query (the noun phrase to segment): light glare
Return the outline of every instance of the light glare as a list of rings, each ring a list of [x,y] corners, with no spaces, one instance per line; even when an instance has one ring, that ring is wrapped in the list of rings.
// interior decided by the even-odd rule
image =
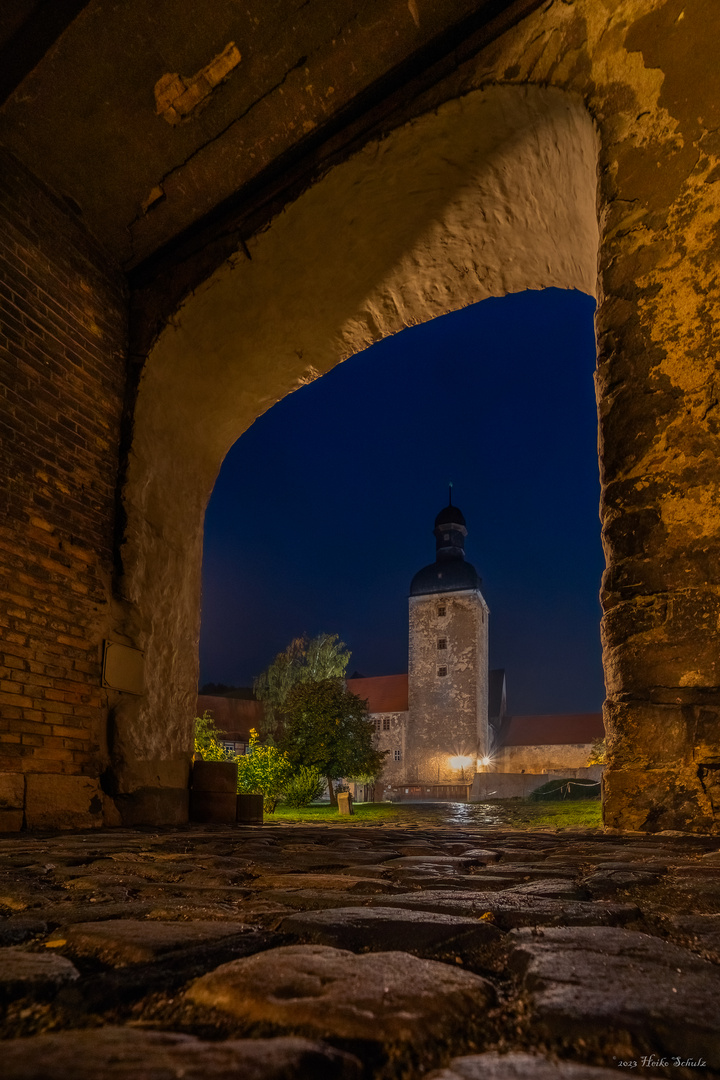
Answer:
[[[468,767],[472,764],[473,758],[468,756],[454,756],[449,759],[450,767],[455,770],[460,770]]]

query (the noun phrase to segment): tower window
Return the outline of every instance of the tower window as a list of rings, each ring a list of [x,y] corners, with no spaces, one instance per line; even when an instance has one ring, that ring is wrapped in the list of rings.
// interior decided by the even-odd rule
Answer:
[[[375,728],[376,732],[381,730],[382,722],[382,718],[378,716],[376,717],[375,718]]]
[[[442,617],[446,615],[446,605],[442,605],[438,607],[437,611],[438,617]]]
[[[447,667],[443,666],[438,668],[438,676],[447,676]]]
[[[443,534],[443,539],[444,541],[448,541],[449,539],[449,534],[445,533],[447,534]]]
[[[391,727],[391,722],[390,717],[383,717],[383,730],[388,731]]]
[[[439,650],[443,650],[447,648],[447,639],[443,638],[439,639],[438,638],[437,647]]]
[[[401,752],[401,750],[395,750],[394,753],[394,759],[396,762],[400,762],[402,757]]]

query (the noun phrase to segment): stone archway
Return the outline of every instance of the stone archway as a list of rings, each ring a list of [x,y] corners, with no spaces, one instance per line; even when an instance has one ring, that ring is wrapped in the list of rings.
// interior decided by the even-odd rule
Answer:
[[[581,100],[557,89],[494,86],[451,101],[392,132],[331,171],[285,210],[237,256],[228,260],[183,304],[150,353],[140,384],[124,500],[128,523],[123,549],[125,603],[119,613],[117,628],[146,652],[146,695],[116,701],[111,715],[116,781],[128,820],[174,820],[182,814],[196,693],[203,514],[223,458],[236,439],[274,402],[380,338],[491,296],[553,286],[596,292],[598,237],[596,205],[597,135]]]

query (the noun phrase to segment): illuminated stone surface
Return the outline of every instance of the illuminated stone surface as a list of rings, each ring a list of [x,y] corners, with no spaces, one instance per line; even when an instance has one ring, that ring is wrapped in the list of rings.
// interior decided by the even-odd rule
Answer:
[[[36,953],[23,951],[19,948],[8,947],[0,950],[0,995],[5,1000],[20,997],[32,996],[41,998],[52,994],[65,984],[78,979],[78,972],[72,963],[63,956],[50,953]]]
[[[400,949],[414,954],[427,955],[440,951],[453,951],[461,955],[495,944],[505,936],[492,924],[458,916],[385,907],[362,908],[361,907],[329,909],[296,914],[284,919],[280,925],[281,931],[295,936],[302,940],[357,951],[385,951],[389,949]]]
[[[208,1043],[186,1035],[108,1027],[100,1031],[93,1030],[42,1036],[32,1042],[25,1039],[14,1040],[4,1049],[3,1074],[8,1080],[37,1080],[40,1061],[44,1080],[134,1080],[140,1077],[151,1077],[155,1080],[213,1080],[236,1076],[246,1080],[307,1080],[311,1077],[321,1080],[359,1080],[362,1071],[356,1058],[328,1046],[300,1038],[257,1039]]]
[[[587,1037],[605,1044],[632,1041],[645,1047],[647,1053],[658,1046],[665,1056],[700,1057],[716,1064],[720,1050],[717,1004],[720,997],[720,971],[717,967],[668,942],[631,930],[603,927],[565,928],[515,931],[515,946],[510,958],[511,967],[522,974],[523,982],[530,995],[534,1020],[540,1029],[560,1038]]]
[[[426,1080],[557,1080],[607,1080],[618,1073],[612,1070],[542,1058],[535,1054],[505,1054],[489,1053],[453,1059],[446,1068],[430,1074]]]
[[[714,0],[588,0],[481,4],[474,0],[368,0],[364,5],[277,2],[270,19],[262,5],[207,0],[199,16],[188,6],[142,3],[109,6],[93,0],[66,13],[49,36],[39,6],[23,2],[1,30],[6,98],[0,111],[3,152],[2,252],[9,287],[3,295],[3,388],[9,457],[3,480],[2,577],[13,585],[3,598],[2,774],[22,774],[22,805],[0,806],[2,827],[184,824],[188,810],[187,789],[196,688],[203,513],[228,447],[273,403],[381,338],[483,299],[529,288],[576,288],[597,297],[600,510],[607,567],[601,590],[610,762],[604,780],[606,824],[628,830],[720,831],[720,682],[717,630],[720,613],[720,385],[716,341],[720,192],[718,7]],[[200,72],[234,40],[243,58],[187,122],[172,127],[155,114],[153,88],[164,74]],[[145,652],[144,696],[120,695],[102,684],[98,649],[108,637]],[[37,50],[11,37],[25,20],[41,34]]]
[[[382,898],[383,905],[477,917],[488,913],[503,929],[523,926],[584,925],[618,925],[633,919],[640,913],[633,904],[591,903],[580,901],[568,901],[519,893],[513,887],[500,892],[484,893],[471,890],[437,890],[430,888],[420,891]]]
[[[334,875],[314,872],[311,878],[316,879],[318,889],[368,894],[400,892],[400,888],[389,881],[379,879],[373,876],[367,878],[360,876],[361,871],[357,871],[352,875],[339,873]],[[290,889],[302,889],[307,883],[309,875],[296,873],[283,874],[270,872],[262,874],[262,884],[271,889],[279,890]]]
[[[73,924],[63,935],[70,950],[80,956],[92,956],[112,966],[144,963],[161,958],[163,954],[198,945],[215,943],[222,939],[242,934],[247,928],[241,923],[194,920],[181,922],[145,921],[129,919],[98,922]]]
[[[437,807],[407,817],[407,825],[282,825],[269,822],[262,828],[197,826],[184,830],[106,831],[0,840],[0,868],[25,896],[23,911],[0,904],[1,962],[5,1000],[0,1026],[3,1068],[11,1080],[41,1076],[54,1080],[137,1076],[139,1055],[170,1080],[181,1066],[189,1078],[234,1069],[258,1080],[354,1077],[351,1067],[316,1045],[297,1057],[286,1036],[349,1038],[369,1080],[386,1080],[398,1074],[417,1080],[454,1058],[448,1080],[472,1080],[481,1068],[501,1080],[517,1076],[529,1049],[537,1052],[524,1075],[545,1078],[559,1057],[569,1080],[595,1080],[590,1068],[649,1053],[716,1053],[720,868],[705,855],[716,850],[716,839],[691,836],[622,837],[591,830],[568,832],[443,825]],[[443,880],[459,879],[462,888],[437,888],[437,874],[409,892],[376,894],[326,888],[328,863],[339,880],[362,850],[387,886],[397,883],[397,858],[478,859],[475,869],[445,861]],[[584,881],[598,875],[626,874],[613,882],[613,900],[539,896],[519,890],[539,888],[586,893]],[[120,903],[97,878],[97,865],[117,865],[126,897]],[[268,887],[288,866],[297,888]],[[221,884],[204,888],[193,882],[218,874]],[[67,887],[78,880],[89,885],[81,891]],[[221,867],[239,883],[228,886]]]
[[[390,1044],[405,1042],[422,1043],[448,1037],[495,1002],[495,992],[491,982],[455,966],[419,959],[403,952],[383,952],[361,955],[323,945],[298,945],[271,950],[224,965],[191,985],[185,994],[192,1002],[225,1011],[242,1020],[271,1023],[315,1033],[322,1037],[352,1039]]]

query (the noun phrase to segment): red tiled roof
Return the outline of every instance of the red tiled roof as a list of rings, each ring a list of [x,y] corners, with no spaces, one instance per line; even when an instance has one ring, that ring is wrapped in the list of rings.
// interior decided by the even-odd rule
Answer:
[[[347,679],[347,686],[349,690],[363,699],[368,699],[370,713],[408,711],[408,678],[407,674],[365,678]]]
[[[507,746],[574,744],[587,744],[604,737],[605,733],[601,713],[584,713],[582,714],[536,715],[513,716],[510,720],[501,744]]]
[[[201,716],[205,710],[210,710],[217,728],[231,737],[231,741],[248,742],[250,728],[258,728],[264,715],[262,702],[250,699],[241,699],[218,696],[199,695],[197,701],[197,715]]]

